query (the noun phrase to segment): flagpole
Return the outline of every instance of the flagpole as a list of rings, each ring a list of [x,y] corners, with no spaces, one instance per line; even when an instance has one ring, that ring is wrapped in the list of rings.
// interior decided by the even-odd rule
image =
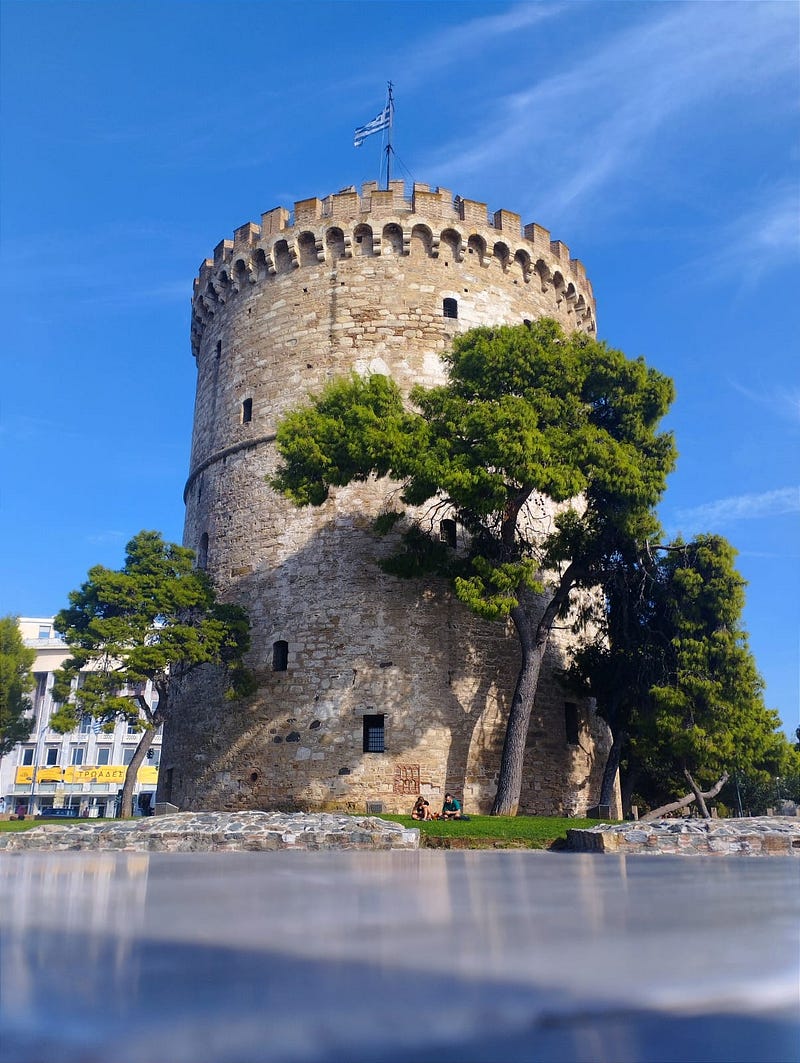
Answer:
[[[387,105],[389,109],[388,141],[386,149],[386,190],[389,190],[390,183],[391,155],[393,150],[392,145],[392,128],[394,108],[393,91],[393,85],[391,81],[388,82],[388,92]]]

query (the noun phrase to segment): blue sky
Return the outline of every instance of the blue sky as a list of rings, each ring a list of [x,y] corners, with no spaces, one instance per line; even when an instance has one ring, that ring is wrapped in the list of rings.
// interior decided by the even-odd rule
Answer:
[[[678,397],[669,418],[681,456],[660,513],[669,533],[719,532],[734,542],[749,589],[746,622],[768,695],[791,733],[800,719],[800,366],[796,304],[800,287],[800,72],[797,3],[654,3],[202,2],[2,0],[2,320],[4,328],[1,413],[0,614],[47,615],[60,609],[92,564],[120,565],[125,542],[142,527],[181,540],[194,388],[189,325],[191,279],[217,242],[263,211],[379,177],[379,137],[354,150],[352,130],[379,113],[390,78],[396,95],[395,144],[405,177],[428,182],[544,225],[585,263],[598,300],[599,336],[675,378]]]

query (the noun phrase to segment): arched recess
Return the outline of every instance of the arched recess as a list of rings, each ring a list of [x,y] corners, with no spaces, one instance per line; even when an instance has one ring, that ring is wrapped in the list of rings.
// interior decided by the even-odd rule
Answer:
[[[525,250],[519,249],[514,256],[514,261],[520,272],[523,280],[526,284],[530,281],[531,271],[531,261],[530,256]]]
[[[556,271],[552,277],[552,285],[554,290],[556,305],[560,305],[563,301],[565,292],[565,283],[564,278],[560,271]]]
[[[480,236],[476,234],[469,235],[467,243],[467,254],[473,256],[477,260],[478,264],[483,265],[486,254],[486,241]]]
[[[551,271],[543,259],[538,259],[535,264],[534,270],[539,280],[541,287],[543,293],[547,292],[551,281]]]
[[[345,243],[344,234],[341,228],[333,227],[327,230],[325,238],[326,248],[326,258],[329,263],[334,263],[345,256]]]
[[[312,232],[304,232],[299,234],[297,241],[297,250],[299,266],[312,266],[317,264],[316,238]]]
[[[568,309],[570,313],[574,311],[577,294],[574,284],[571,281],[566,287],[564,295],[568,305]]]
[[[215,283],[217,290],[218,300],[224,303],[227,299],[230,293],[231,285],[230,279],[227,268],[223,268],[217,276]]]
[[[241,290],[247,282],[248,276],[248,268],[246,263],[241,257],[233,263],[233,285],[236,290]]]
[[[268,276],[268,270],[266,253],[262,248],[258,248],[255,253],[254,258],[254,266],[257,280],[262,281]]]
[[[507,245],[503,241],[499,241],[494,244],[493,251],[493,257],[503,271],[506,272],[508,268],[510,260],[510,251]]]
[[[284,238],[276,242],[272,250],[272,254],[277,274],[282,274],[289,273],[292,269],[292,260],[287,241]]]
[[[374,255],[373,238],[373,232],[371,226],[364,224],[360,224],[355,228],[353,237],[355,246],[355,253],[360,256],[367,257]]]
[[[381,253],[384,255],[390,254],[395,255],[402,255],[403,251],[403,233],[401,227],[395,223],[390,223],[383,227]]]
[[[433,253],[433,238],[431,230],[426,225],[418,224],[413,227],[411,235],[410,250],[411,257],[431,257]]]
[[[446,229],[441,233],[440,242],[440,250],[439,257],[451,260],[457,262],[461,260],[461,245],[462,241],[459,233],[452,229]]]

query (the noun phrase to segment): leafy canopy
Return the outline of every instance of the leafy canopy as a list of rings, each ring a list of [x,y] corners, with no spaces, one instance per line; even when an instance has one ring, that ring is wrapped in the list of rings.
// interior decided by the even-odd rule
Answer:
[[[15,616],[0,617],[0,757],[10,752],[16,744],[29,738],[34,722],[25,715],[32,706],[28,695],[34,684],[34,679],[31,670],[36,655],[35,650],[26,647]]]
[[[437,388],[414,387],[407,408],[396,384],[383,376],[352,377],[332,383],[314,402],[289,414],[277,430],[282,461],[272,485],[300,505],[322,505],[332,488],[371,476],[390,476],[402,483],[402,499],[411,506],[441,500],[469,534],[471,563],[466,570],[449,566],[458,596],[485,617],[506,617],[526,590],[540,591],[540,571],[579,558],[588,584],[625,537],[647,535],[655,525],[651,510],[662,494],[676,455],[671,435],[655,431],[673,396],[672,384],[665,376],[603,343],[577,333],[566,336],[555,321],[543,319],[530,325],[475,329],[456,338],[445,360],[449,381]],[[408,537],[406,557],[393,561],[396,571],[411,574],[443,566],[442,549],[417,531]],[[537,524],[531,505],[541,495],[565,506],[555,525]]]
[[[238,692],[248,681],[240,660],[249,645],[249,621],[240,606],[219,604],[206,573],[193,567],[193,551],[163,540],[157,531],[142,531],[127,544],[124,566],[118,571],[95,565],[89,572],[87,581],[69,596],[70,605],[56,616],[55,625],[70,647],[71,656],[57,673],[53,696],[63,704],[53,718],[53,726],[64,732],[74,727],[81,714],[91,714],[111,727],[117,717],[137,724],[142,709],[149,724],[157,726],[169,713],[169,684],[202,663],[226,664],[231,672],[232,690]],[[151,709],[140,695],[124,692],[142,688],[149,679],[158,694],[158,719],[151,719]],[[73,698],[69,700],[71,681],[78,676],[82,678]]]

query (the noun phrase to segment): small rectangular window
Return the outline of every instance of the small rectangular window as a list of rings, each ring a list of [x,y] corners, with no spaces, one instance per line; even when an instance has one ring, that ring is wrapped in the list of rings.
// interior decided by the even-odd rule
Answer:
[[[363,752],[376,753],[381,753],[385,752],[384,736],[385,732],[384,725],[385,717],[381,714],[376,715],[365,715],[363,718]]]
[[[49,639],[51,635],[51,625],[39,625],[38,634],[38,639]]]
[[[76,747],[71,748],[70,763],[73,765],[81,765],[84,761],[84,751],[83,747]]]
[[[33,765],[34,761],[34,747],[24,747],[22,754],[22,765]]]
[[[253,401],[251,397],[243,400],[241,407],[241,423],[244,424],[252,422],[252,409]]]
[[[288,667],[288,643],[284,640],[279,640],[273,643],[273,671],[286,671]]]
[[[579,727],[578,708],[575,703],[565,702],[564,708],[565,712],[565,720],[566,742],[570,745],[579,745]]]
[[[135,747],[128,747],[123,750],[123,765],[126,766],[130,765],[134,755],[135,751]]]
[[[54,766],[58,765],[59,757],[59,751],[58,747],[48,747],[46,751],[46,758],[45,762],[47,766]]]
[[[108,765],[110,762],[110,747],[100,747],[96,753],[96,764],[99,766]]]
[[[440,541],[446,544],[451,548],[455,548],[457,544],[457,529],[456,522],[451,519],[445,519],[440,522]]]
[[[91,730],[93,718],[90,714],[84,714],[81,718],[79,726],[79,734],[88,734]]]
[[[458,307],[457,300],[453,298],[445,298],[443,301],[443,317],[455,319],[458,317]]]

